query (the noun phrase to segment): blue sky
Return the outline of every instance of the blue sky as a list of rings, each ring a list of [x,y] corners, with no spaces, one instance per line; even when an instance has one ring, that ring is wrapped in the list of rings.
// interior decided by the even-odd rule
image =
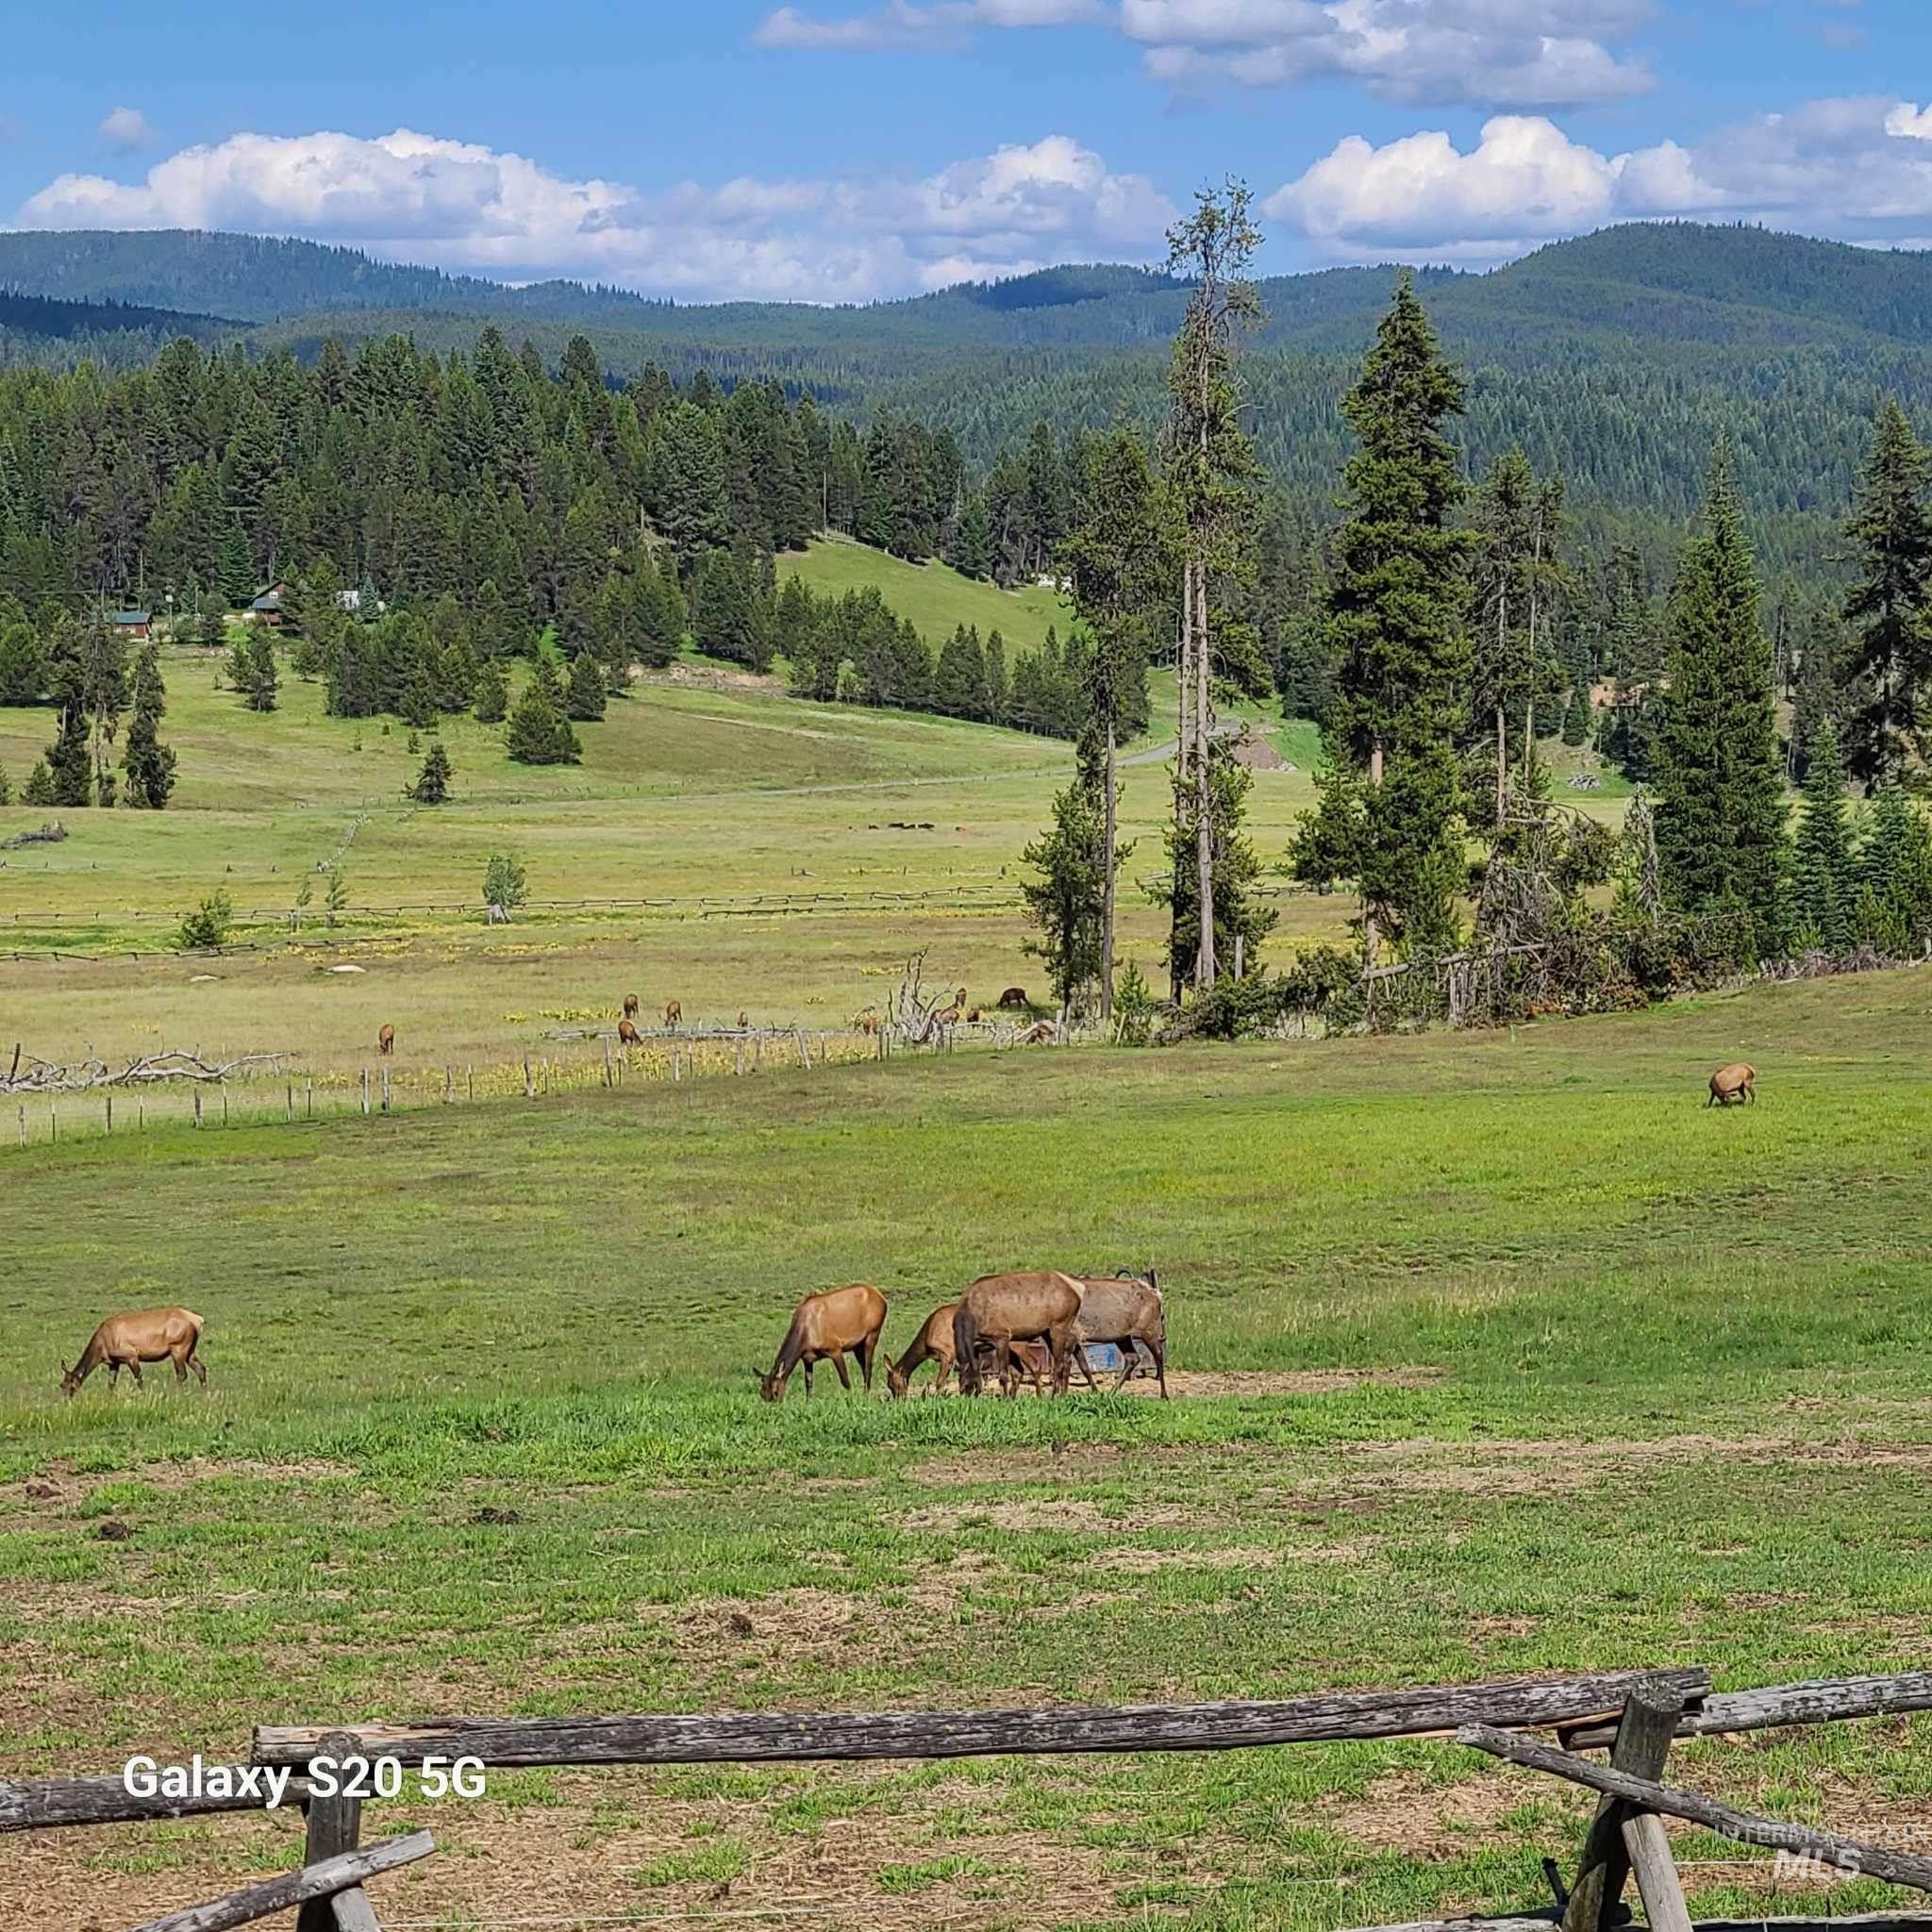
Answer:
[[[1612,220],[1673,215],[1747,220],[1879,243],[1932,242],[1932,10],[1924,0],[805,0],[641,7],[475,0],[457,20],[348,0],[325,9],[206,0],[181,10],[109,3],[16,14],[0,94],[0,223],[31,227],[208,226],[348,241],[388,256],[504,275],[582,275],[685,298],[874,299],[1063,259],[1153,259],[1165,224],[1198,184],[1235,172],[1262,197],[1270,270],[1395,258],[1483,265]]]

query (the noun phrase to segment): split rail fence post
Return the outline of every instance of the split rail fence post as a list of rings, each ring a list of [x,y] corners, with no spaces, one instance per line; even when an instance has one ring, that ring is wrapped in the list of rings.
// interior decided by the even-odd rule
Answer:
[[[606,1035],[603,1039],[604,1069],[604,1083],[607,1089],[612,1088],[614,1083],[609,1040]]]
[[[193,1092],[194,1125],[198,1129],[203,1125],[203,1096],[200,1087],[196,1086]]]
[[[355,1850],[358,1847],[361,1799],[339,1795],[330,1797],[309,1797],[307,1806],[307,1829],[304,1863],[307,1867]],[[335,1917],[328,1900],[314,1900],[301,1906],[294,1932],[335,1932]],[[338,1767],[348,1757],[358,1755],[356,1738],[345,1732],[333,1732],[323,1739],[315,1755],[334,1759]]]
[[[361,1111],[364,1117],[368,1116],[371,1110],[369,1072],[366,1066],[361,1070],[360,1085],[361,1089]]]
[[[445,1105],[454,1104],[454,1078],[453,1064],[445,1063],[445,1085],[444,1101]]]
[[[1630,1870],[1623,1825],[1637,1814],[1617,1799],[1603,1799],[1587,1836],[1575,1881],[1563,1913],[1561,1932],[1607,1932],[1614,1918]],[[1660,1679],[1637,1687],[1626,1699],[1609,1757],[1614,1768],[1656,1781],[1661,1775],[1686,1699],[1681,1690]]]
[[[382,1091],[381,1109],[386,1114],[390,1112],[391,1096],[390,1065],[386,1060],[381,1067],[381,1080]]]
[[[105,1133],[110,1137],[113,1130],[113,1122],[112,1096],[110,1091],[105,1098]]]
[[[523,1066],[524,1079],[526,1098],[535,1099],[535,1088],[530,1060],[527,1053],[524,1056]]]

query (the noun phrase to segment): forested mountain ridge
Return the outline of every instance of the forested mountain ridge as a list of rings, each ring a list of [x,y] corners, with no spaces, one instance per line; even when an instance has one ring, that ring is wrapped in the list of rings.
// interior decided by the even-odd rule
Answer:
[[[969,348],[1132,350],[1171,337],[1187,294],[1171,277],[1125,265],[1062,266],[995,283],[965,283],[924,296],[853,307],[747,302],[688,305],[559,279],[521,286],[379,260],[357,250],[296,240],[179,231],[19,232],[0,235],[0,289],[68,301],[110,301],[265,324],[317,317],[396,316],[410,313],[569,324],[649,337],[656,346],[701,341],[715,347],[795,353],[808,348],[865,360],[883,352]],[[1863,249],[1750,227],[1665,223],[1625,225],[1550,245],[1484,275],[1425,269],[1418,285],[1446,338],[1466,355],[1552,325],[1646,341],[1820,341],[1878,336],[1911,343],[1932,342],[1932,253]],[[1379,313],[1393,270],[1388,265],[1334,269],[1265,279],[1257,285],[1268,317],[1258,347],[1351,348]]]

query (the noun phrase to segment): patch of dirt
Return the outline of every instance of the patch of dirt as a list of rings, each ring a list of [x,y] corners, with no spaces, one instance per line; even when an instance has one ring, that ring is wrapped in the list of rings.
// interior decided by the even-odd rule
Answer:
[[[985,1523],[998,1530],[1018,1533],[1050,1531],[1095,1534],[1136,1532],[1151,1528],[1203,1527],[1216,1520],[1202,1511],[1177,1505],[1134,1501],[1120,1514],[1106,1514],[1101,1504],[1086,1498],[1053,1497],[1038,1501],[968,1501],[909,1511],[901,1520],[903,1526],[912,1530],[956,1531],[967,1522]]]
[[[1118,1465],[1124,1460],[1125,1450],[1119,1444],[1062,1442],[1042,1450],[992,1450],[974,1455],[951,1455],[927,1458],[908,1470],[908,1479],[937,1487],[962,1487],[1004,1483],[1018,1484],[1061,1480],[1076,1473]]]
[[[1448,1860],[1467,1855],[1473,1841],[1494,1830],[1503,1818],[1522,1806],[1530,1794],[1522,1779],[1491,1775],[1441,1787],[1414,1771],[1400,1771],[1378,1777],[1359,1796],[1332,1800],[1323,1807],[1326,1822],[1359,1844],[1417,1858]],[[1580,1814],[1587,1808],[1585,1798],[1557,1791],[1554,1785],[1535,1794],[1568,1804]]]
[[[1175,1397],[1295,1395],[1341,1393],[1361,1387],[1423,1388],[1441,1380],[1446,1371],[1431,1365],[1380,1369],[1323,1369],[1295,1372],[1193,1372],[1170,1370],[1167,1378],[1170,1393]],[[1121,1392],[1158,1397],[1158,1386],[1150,1380],[1138,1374]]]
[[[77,1474],[58,1463],[50,1465],[35,1475],[17,1482],[0,1484],[0,1503],[15,1501],[41,1508],[73,1507],[107,1487],[136,1483],[158,1491],[171,1492],[191,1490],[223,1476],[274,1482],[295,1482],[352,1478],[358,1473],[348,1466],[317,1457],[273,1463],[251,1459],[225,1460],[195,1457],[138,1465],[124,1471]]]
[[[410,1815],[436,1832],[439,1856],[371,1882],[371,1898],[383,1923],[499,1924],[506,1916],[563,1924],[716,1914],[915,1932],[975,1922],[1027,1926],[1114,1919],[1121,1891],[1157,1877],[1211,1887],[1241,1867],[1237,1848],[1202,1836],[1178,1846],[1162,1841],[1164,1820],[1147,1820],[1147,1844],[1085,1848],[1050,1833],[1003,1829],[963,1833],[948,1820],[988,1818],[990,1791],[961,1778],[906,1790],[904,1767],[861,1768],[784,1780],[768,1798],[669,1796],[648,1774],[618,1768],[557,1774],[554,1803],[423,1803]],[[58,1832],[0,1841],[0,1923],[49,1932],[102,1932],[213,1898],[299,1861],[300,1813],[292,1809],[95,1832]],[[802,1782],[818,1793],[849,1793],[849,1808],[814,1829],[773,1829],[768,1811],[797,1794]],[[968,1869],[889,1891],[878,1880],[883,1869],[927,1866],[952,1857]],[[697,1862],[722,1846],[741,1867],[731,1877],[672,1875],[678,1861]],[[383,1806],[365,1811],[365,1839],[387,1835]],[[874,1788],[895,1788],[882,1804]]]
[[[1130,1547],[1103,1553],[1093,1559],[1095,1566],[1116,1573],[1130,1574],[1149,1574],[1171,1569],[1211,1571],[1235,1569],[1262,1570],[1279,1567],[1282,1552],[1252,1547],[1226,1547],[1208,1549],[1156,1549]],[[1316,1552],[1318,1559],[1327,1553]]]

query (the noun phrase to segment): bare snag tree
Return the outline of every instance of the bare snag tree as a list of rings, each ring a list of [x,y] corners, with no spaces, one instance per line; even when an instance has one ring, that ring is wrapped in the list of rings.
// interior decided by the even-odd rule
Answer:
[[[1247,275],[1262,238],[1252,217],[1252,192],[1244,183],[1229,178],[1220,191],[1200,191],[1193,214],[1168,231],[1168,273],[1191,280],[1193,290],[1172,356],[1169,379],[1171,406],[1163,452],[1180,527],[1182,587],[1177,658],[1178,715],[1176,813],[1191,809],[1194,823],[1200,915],[1193,977],[1198,988],[1211,988],[1217,975],[1214,929],[1214,805],[1210,774],[1215,637],[1225,589],[1249,568],[1258,461],[1240,424],[1235,361],[1240,331],[1260,321],[1261,308]]]

